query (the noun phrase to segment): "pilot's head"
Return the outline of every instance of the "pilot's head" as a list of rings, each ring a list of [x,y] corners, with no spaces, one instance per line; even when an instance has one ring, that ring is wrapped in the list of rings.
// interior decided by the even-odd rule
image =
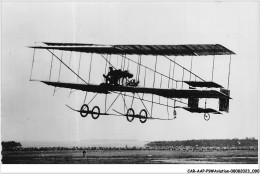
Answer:
[[[109,70],[112,71],[114,69],[111,67],[109,67]]]

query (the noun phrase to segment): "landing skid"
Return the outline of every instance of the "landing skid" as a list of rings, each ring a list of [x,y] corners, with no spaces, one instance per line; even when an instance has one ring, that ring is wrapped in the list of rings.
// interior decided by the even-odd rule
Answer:
[[[95,114],[104,115],[113,115],[111,114],[105,113],[101,113],[90,111],[86,111],[82,110],[84,111],[80,110],[77,110],[67,105],[66,106],[72,110],[80,113],[80,112],[85,113]]]
[[[151,117],[146,117],[138,115],[124,114],[117,111],[113,109],[113,111],[114,111],[119,114],[121,115],[119,116],[128,116],[136,118],[137,118],[141,119],[139,118],[143,119],[144,118],[154,120],[173,120],[176,118],[168,119],[157,118]]]
[[[112,113],[114,114],[108,113],[104,113],[92,111],[97,107],[99,112],[100,111],[98,107],[99,106],[95,106],[91,112],[88,107],[87,105],[83,105],[80,110],[75,109],[68,105],[66,105],[68,108],[76,112],[78,112],[80,113],[82,117],[86,117],[89,114],[91,114],[94,119],[96,119],[101,115],[106,115],[117,116],[126,117],[129,122],[132,122],[134,118],[139,118],[141,123],[145,123],[147,119],[152,120],[172,120],[176,118],[169,119],[155,118],[151,117],[147,117],[147,115],[143,116],[141,115],[137,115],[133,113],[134,114],[124,114],[120,112],[113,109],[113,111],[117,113],[118,114]],[[88,108],[87,109],[87,110],[84,109]]]

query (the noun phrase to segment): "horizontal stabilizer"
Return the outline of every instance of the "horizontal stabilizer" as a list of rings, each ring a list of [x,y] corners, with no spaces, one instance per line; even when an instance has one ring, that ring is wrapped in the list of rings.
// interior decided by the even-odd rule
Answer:
[[[215,88],[223,88],[222,86],[214,82],[209,81],[211,82],[197,81],[185,81],[183,82],[189,85],[189,86],[196,87],[200,87]]]
[[[214,109],[210,108],[196,108],[184,107],[180,107],[190,112],[195,113],[207,113],[218,114],[222,114],[220,112]]]

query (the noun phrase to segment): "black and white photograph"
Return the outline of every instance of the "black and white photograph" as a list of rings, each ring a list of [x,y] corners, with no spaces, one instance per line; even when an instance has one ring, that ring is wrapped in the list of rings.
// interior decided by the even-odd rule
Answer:
[[[167,164],[167,172],[176,172],[178,166],[185,166],[182,172],[191,173],[227,172],[232,173],[259,173],[258,141],[259,129],[259,1],[77,1],[1,1],[1,167],[2,172],[13,171],[12,165],[24,166],[31,165],[34,173],[38,169],[34,166],[47,166],[57,163],[63,172],[69,164],[74,164],[69,171],[90,172],[84,169],[92,166],[100,172],[116,172],[112,169],[106,170],[108,166],[119,166],[117,172],[140,172],[139,167],[145,172],[162,172],[163,166]],[[46,172],[48,168],[41,170],[37,172]],[[31,170],[27,166],[26,171]]]

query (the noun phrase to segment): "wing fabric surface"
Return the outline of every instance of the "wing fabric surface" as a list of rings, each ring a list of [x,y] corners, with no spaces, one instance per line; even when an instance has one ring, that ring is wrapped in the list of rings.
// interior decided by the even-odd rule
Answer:
[[[166,56],[164,55],[173,56],[196,56],[219,55],[225,55],[236,54],[230,50],[219,44],[202,44],[180,45],[106,45],[94,44],[72,43],[54,43],[44,42],[45,46],[33,46],[30,48],[43,49],[48,49],[52,50],[53,49],[57,50],[70,51],[90,53],[105,54],[115,54],[120,55],[127,54],[134,55],[132,54],[139,55],[159,55]]]
[[[142,93],[153,94],[161,96],[168,98],[188,98],[192,97],[199,98],[230,98],[230,97],[220,92],[213,90],[191,90],[171,89],[151,88],[137,87],[117,86],[112,85],[108,84],[102,84],[98,85],[90,84],[84,84],[66,83],[58,82],[40,81],[48,85],[55,86],[55,87],[68,88],[85,91],[92,92],[100,93],[104,93],[106,94],[113,91],[125,92],[138,93]]]
[[[105,93],[105,94],[109,93],[108,91],[102,88],[98,88],[98,85],[86,84],[82,84],[68,83],[56,82],[44,81],[40,81],[48,85],[57,87],[66,88],[74,89],[84,91],[100,93]]]

